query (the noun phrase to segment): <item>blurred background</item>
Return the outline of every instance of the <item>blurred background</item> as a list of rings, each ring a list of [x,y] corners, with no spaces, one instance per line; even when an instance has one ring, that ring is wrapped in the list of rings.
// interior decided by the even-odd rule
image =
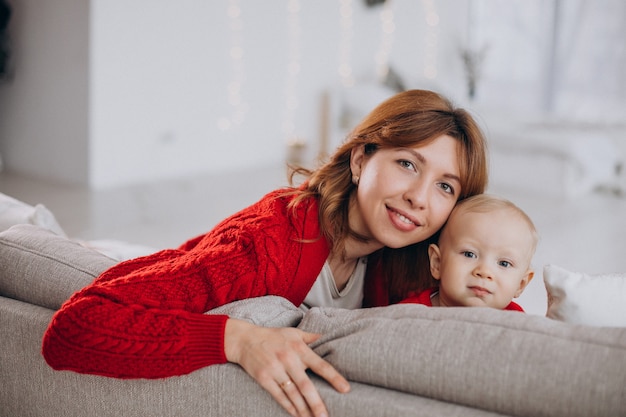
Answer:
[[[437,90],[474,114],[488,137],[491,155],[491,192],[507,196],[531,214],[543,237],[535,260],[539,275],[545,262],[595,272],[626,269],[626,226],[624,198],[626,184],[626,2],[617,0],[281,0],[261,2],[253,0],[45,0],[2,0],[0,51],[0,191],[32,204],[44,203],[53,211],[69,235],[86,239],[110,237],[157,247],[171,247],[210,228],[218,220],[275,187],[286,184],[285,161],[311,166],[333,150],[360,118],[382,100],[403,89],[422,88]],[[542,293],[540,278],[534,283],[537,295]]]
[[[505,116],[515,122],[557,121],[565,127],[577,124],[625,125],[626,105],[626,3],[620,0],[336,0],[259,2],[254,0],[182,1],[149,0],[7,0],[13,11],[7,30],[11,56],[0,92],[0,151],[7,171],[100,188],[210,172],[276,164],[284,160],[292,143],[307,159],[316,157],[327,129],[331,147],[337,139],[332,133],[350,124],[396,88],[430,88],[444,93],[459,104],[473,109],[489,128]],[[341,106],[342,95],[354,106]]]

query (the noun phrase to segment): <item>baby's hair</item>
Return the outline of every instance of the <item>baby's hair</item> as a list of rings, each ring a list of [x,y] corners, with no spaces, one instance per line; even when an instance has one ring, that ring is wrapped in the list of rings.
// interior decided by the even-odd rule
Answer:
[[[499,210],[508,210],[517,214],[522,220],[526,222],[531,233],[533,246],[532,251],[535,251],[539,239],[539,235],[535,226],[529,215],[511,201],[498,196],[487,194],[478,194],[460,201],[457,204],[450,215],[450,219],[457,213],[462,212],[487,213]]]

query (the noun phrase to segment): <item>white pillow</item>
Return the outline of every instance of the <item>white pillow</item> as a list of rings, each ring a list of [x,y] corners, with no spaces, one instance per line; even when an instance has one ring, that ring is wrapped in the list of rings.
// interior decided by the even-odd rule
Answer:
[[[626,273],[598,274],[590,274],[568,271],[558,266],[545,264],[543,274],[544,281],[548,295],[548,307],[546,316],[553,319],[571,323],[595,326],[626,327]]]
[[[33,206],[27,204],[5,194],[0,193],[0,231],[6,230],[11,227],[18,224],[29,224],[38,226],[49,230],[61,236],[66,236],[63,230],[52,213],[44,205],[40,204]]]

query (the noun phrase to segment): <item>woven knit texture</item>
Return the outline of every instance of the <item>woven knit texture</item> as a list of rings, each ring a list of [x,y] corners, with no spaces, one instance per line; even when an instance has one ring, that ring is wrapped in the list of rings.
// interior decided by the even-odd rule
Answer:
[[[73,295],[54,316],[43,340],[43,355],[53,368],[121,378],[155,378],[182,375],[212,364],[225,363],[224,344],[225,315],[204,315],[206,311],[232,301],[267,295],[279,295],[299,306],[313,284],[330,252],[328,244],[319,233],[317,199],[307,199],[293,210],[288,206],[293,197],[282,190],[277,190],[218,224],[213,230],[187,242],[177,249],[169,249],[117,264],[102,273],[94,282]]]

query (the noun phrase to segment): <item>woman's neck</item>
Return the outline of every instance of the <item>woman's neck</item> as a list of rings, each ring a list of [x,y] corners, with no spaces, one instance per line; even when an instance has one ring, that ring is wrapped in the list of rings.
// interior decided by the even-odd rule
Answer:
[[[345,244],[345,250],[343,254],[332,252],[328,259],[328,262],[331,270],[338,290],[341,291],[346,285],[353,273],[359,260],[360,259],[369,255],[380,248],[381,245],[358,241],[348,238]]]
[[[344,289],[353,273],[357,265],[359,258],[346,258],[344,259],[340,256],[335,256],[331,255],[328,260],[328,263],[332,272],[336,287],[338,291],[342,291]]]

